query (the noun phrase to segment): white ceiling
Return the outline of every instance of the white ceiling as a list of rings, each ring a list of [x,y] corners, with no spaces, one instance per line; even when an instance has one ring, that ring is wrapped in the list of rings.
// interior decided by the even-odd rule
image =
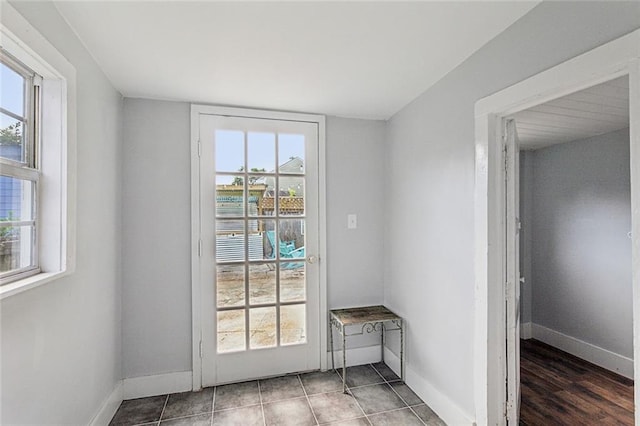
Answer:
[[[515,114],[516,125],[521,148],[527,150],[537,149],[555,144],[584,139],[629,127],[629,77],[625,76],[563,97]]]
[[[119,1],[57,1],[56,6],[115,86],[124,96],[201,102],[272,109],[301,111],[353,117],[387,119],[535,6],[539,1],[403,2],[251,2]]]

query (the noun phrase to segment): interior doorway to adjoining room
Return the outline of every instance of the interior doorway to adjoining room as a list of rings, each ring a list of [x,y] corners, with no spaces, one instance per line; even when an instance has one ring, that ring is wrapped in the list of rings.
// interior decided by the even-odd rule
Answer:
[[[517,264],[513,239],[507,238],[507,220],[512,230],[516,227],[515,215],[510,219],[507,213],[507,191],[513,191],[513,181],[508,180],[505,158],[504,119],[517,113],[593,86],[625,76],[629,78],[629,116],[632,271],[633,341],[634,377],[640,377],[636,364],[640,359],[640,181],[640,29],[589,51],[477,101],[475,107],[475,194],[474,201],[475,239],[475,334],[474,389],[476,412],[476,422],[484,424],[516,424],[517,418],[516,387],[513,380],[518,380],[514,362],[506,362],[517,358],[512,350],[507,351],[507,341],[519,338],[519,328],[515,319],[519,312],[519,304],[515,298],[515,282],[519,280],[514,267],[507,268],[507,261]],[[640,399],[639,387],[634,387],[634,406]],[[639,410],[635,410],[636,423],[640,422]]]
[[[515,149],[512,168],[513,178],[515,236],[507,229],[507,236],[514,239],[512,248],[518,252],[517,264],[507,266],[518,270],[514,293],[519,302],[515,309],[520,339],[513,339],[508,362],[517,362],[515,379],[510,382],[519,388],[509,394],[519,412],[519,424],[537,424],[554,420],[582,423],[597,420],[614,420],[622,424],[633,424],[633,364],[631,231],[629,133],[629,76],[623,76],[519,112],[505,119],[508,149]],[[507,208],[511,193],[507,187]]]

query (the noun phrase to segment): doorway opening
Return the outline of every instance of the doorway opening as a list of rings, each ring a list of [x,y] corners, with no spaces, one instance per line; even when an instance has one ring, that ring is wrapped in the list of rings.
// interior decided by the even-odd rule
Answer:
[[[627,75],[629,86],[629,125],[631,221],[633,349],[634,379],[639,377],[640,345],[640,93],[640,29],[551,68],[478,101],[475,107],[476,156],[474,211],[475,223],[475,277],[474,390],[477,424],[514,424],[518,421],[517,387],[512,385],[518,379],[515,367],[513,346],[507,351],[507,341],[519,339],[516,317],[519,313],[515,283],[520,277],[514,273],[515,268],[507,268],[507,261],[516,264],[514,239],[507,238],[507,227],[515,231],[515,215],[507,215],[507,191],[513,191],[513,180],[507,180],[507,161],[515,156],[505,155],[504,119],[536,106]],[[639,386],[634,388],[634,408],[640,399]],[[635,422],[640,423],[639,410],[634,409]],[[512,210],[518,205],[512,201]]]
[[[507,363],[514,362],[515,380],[509,380],[508,396],[512,411],[517,411],[519,424],[540,424],[552,422],[587,424],[608,421],[624,424],[634,424],[633,383],[633,327],[631,241],[631,214],[629,138],[629,76],[623,76],[507,116],[508,146],[515,150],[513,173],[515,200],[513,215],[516,223],[515,234],[507,230],[507,239],[514,239],[515,255],[507,258],[507,274],[513,267],[516,316],[507,318],[507,329],[514,318],[521,338],[507,341]],[[507,204],[509,208],[510,190],[507,184]]]

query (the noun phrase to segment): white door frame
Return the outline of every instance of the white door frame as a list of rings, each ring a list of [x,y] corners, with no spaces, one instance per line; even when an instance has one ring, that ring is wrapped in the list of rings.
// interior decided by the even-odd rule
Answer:
[[[474,395],[477,425],[506,425],[505,410],[506,351],[505,272],[506,245],[505,240],[505,177],[502,146],[502,118],[515,113],[620,76],[629,75],[630,93],[630,157],[631,179],[633,320],[634,382],[640,383],[640,29],[583,54],[478,101],[475,106],[475,188],[474,199],[475,253]],[[640,386],[634,386],[635,423],[640,425]]]
[[[200,115],[220,115],[234,117],[266,119],[290,121],[302,121],[316,123],[318,127],[319,213],[319,227],[318,231],[319,247],[319,287],[320,355],[320,368],[325,371],[327,367],[327,322],[326,318],[327,308],[326,228],[326,149],[325,116],[319,115],[216,106],[191,104],[191,113],[191,241],[192,325],[192,390],[200,390],[202,386],[202,361],[201,354],[202,326],[201,315],[202,311],[200,265],[199,249],[200,215],[199,209],[200,187],[199,131]]]

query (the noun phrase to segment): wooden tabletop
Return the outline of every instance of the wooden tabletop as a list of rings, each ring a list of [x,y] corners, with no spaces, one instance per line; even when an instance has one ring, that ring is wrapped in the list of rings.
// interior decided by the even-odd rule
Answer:
[[[382,305],[378,305],[376,306],[371,306],[340,309],[330,310],[331,313],[341,324],[346,325],[361,324],[402,319],[400,317]]]

